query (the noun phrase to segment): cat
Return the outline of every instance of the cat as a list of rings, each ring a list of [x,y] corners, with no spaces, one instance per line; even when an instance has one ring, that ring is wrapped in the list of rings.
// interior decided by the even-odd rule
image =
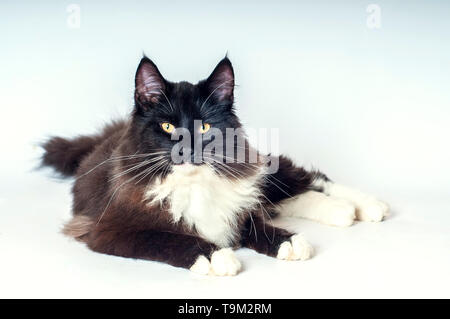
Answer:
[[[256,162],[249,162],[251,147],[243,134],[244,142],[240,147],[233,136],[231,149],[219,148],[206,152],[207,143],[213,140],[212,131],[224,132],[227,128],[242,129],[234,104],[234,70],[228,57],[222,58],[208,78],[194,85],[187,82],[174,83],[164,79],[154,62],[144,55],[140,62],[135,75],[134,109],[128,118],[110,123],[98,134],[70,138],[52,137],[43,144],[42,166],[52,166],[63,177],[74,177],[73,194],[73,218],[63,227],[63,233],[84,243],[95,252],[125,257],[159,261],[204,275],[229,276],[236,275],[242,266],[233,251],[240,247],[246,247],[266,255],[284,260],[307,260],[313,256],[314,249],[303,236],[271,225],[270,219],[276,216],[301,217],[336,226],[351,226],[355,220],[380,222],[389,213],[388,205],[371,196],[336,183],[319,171],[309,171],[297,166],[288,157],[258,154]],[[200,139],[183,138],[185,147],[175,148],[180,141],[173,138],[181,128]],[[268,164],[277,160],[277,171],[268,173]],[[244,160],[237,161],[238,151],[244,152]]]

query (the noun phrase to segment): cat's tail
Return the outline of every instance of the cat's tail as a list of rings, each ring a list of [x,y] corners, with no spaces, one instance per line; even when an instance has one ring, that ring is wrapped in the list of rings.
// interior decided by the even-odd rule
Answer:
[[[42,158],[42,166],[51,166],[65,177],[69,177],[75,175],[77,169],[82,159],[87,155],[93,151],[98,142],[97,138],[89,136],[82,136],[72,139],[67,139],[59,137],[53,137],[43,144],[42,145],[45,152]]]
[[[112,136],[118,136],[127,130],[128,121],[120,120],[118,121],[113,121],[109,124],[105,126],[99,134],[89,135],[84,135],[69,139],[58,137],[53,137],[41,145],[44,150],[41,163],[42,166],[51,166],[64,177],[74,176],[82,160],[88,155],[93,152],[96,147]]]
[[[91,230],[94,225],[95,227],[95,222],[90,218],[86,216],[80,215],[75,215],[69,222],[65,224],[63,230],[62,228],[62,233],[77,240],[82,241]]]

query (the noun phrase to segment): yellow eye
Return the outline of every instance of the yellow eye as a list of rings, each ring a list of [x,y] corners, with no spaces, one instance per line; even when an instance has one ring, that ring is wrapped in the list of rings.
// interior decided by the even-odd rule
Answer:
[[[210,124],[206,123],[203,123],[200,129],[200,131],[202,134],[207,132],[208,130],[209,132],[210,126],[211,128]]]
[[[160,124],[162,129],[167,133],[169,133],[169,134],[173,132],[175,128],[173,125],[167,122],[165,122]]]

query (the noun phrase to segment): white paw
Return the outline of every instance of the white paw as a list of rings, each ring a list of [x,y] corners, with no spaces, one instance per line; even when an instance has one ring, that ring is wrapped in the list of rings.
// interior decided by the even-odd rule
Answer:
[[[345,199],[351,202],[356,208],[356,219],[363,221],[371,221],[378,222],[382,220],[386,216],[388,216],[389,212],[389,206],[370,195],[364,193],[358,190],[354,189],[338,184],[331,182],[323,182],[319,185],[324,188],[325,193],[333,197]]]
[[[306,260],[312,257],[314,250],[312,246],[306,241],[302,235],[298,234],[291,237],[290,241],[286,241],[281,244],[278,251],[277,258],[284,260]]]
[[[341,227],[345,227],[350,226],[354,223],[356,216],[356,209],[353,204],[346,200],[334,198],[333,197],[332,201],[330,197],[330,201],[327,202],[328,206],[326,209],[328,213],[324,216],[325,221],[322,221],[328,225]]]
[[[357,202],[356,211],[356,219],[363,221],[368,221],[379,222],[383,220],[383,218],[389,215],[389,207],[387,204],[372,197],[368,197],[364,199]]]
[[[211,257],[211,274],[221,276],[232,276],[237,274],[241,268],[241,265],[239,261],[236,257],[232,249],[230,248],[223,248],[214,252]]]
[[[210,273],[211,267],[210,260],[209,262],[208,258],[202,255],[200,255],[197,259],[195,263],[191,266],[189,270],[195,273],[202,275],[207,275]]]
[[[211,257],[211,261],[208,260],[208,258],[202,255],[199,256],[194,264],[190,267],[190,271],[199,274],[204,275],[227,276],[233,276],[237,274],[241,268],[241,265],[239,261],[235,256],[234,251],[230,248],[224,248],[214,252]]]

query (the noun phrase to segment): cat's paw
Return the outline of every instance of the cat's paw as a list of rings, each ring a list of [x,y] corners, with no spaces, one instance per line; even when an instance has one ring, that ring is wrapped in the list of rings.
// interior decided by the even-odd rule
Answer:
[[[203,275],[226,276],[233,276],[237,274],[241,268],[241,265],[231,248],[224,248],[214,252],[211,257],[211,262],[206,256],[200,255],[195,262],[190,268],[192,272]]]
[[[346,227],[350,226],[354,223],[356,216],[356,209],[354,205],[348,201],[343,199],[334,198],[330,198],[327,202],[327,209],[326,207],[327,212],[324,216],[323,222],[328,225],[342,227]]]
[[[281,244],[278,250],[277,257],[278,259],[287,260],[306,260],[311,258],[314,252],[313,248],[304,238],[300,233],[291,237],[290,241],[286,241]]]
[[[340,198],[350,201],[356,208],[356,219],[362,221],[366,221],[379,222],[383,220],[383,218],[389,215],[389,206],[385,203],[379,200],[372,196],[355,189],[350,188],[342,185],[329,182],[324,184],[320,184],[324,187],[325,192],[329,195],[333,197]]]
[[[211,274],[219,276],[233,276],[237,274],[241,268],[241,264],[235,255],[231,248],[223,248],[214,252],[211,257]]]
[[[211,266],[210,262],[206,256],[200,255],[196,260],[194,264],[191,266],[189,270],[195,273],[202,275],[207,275],[209,274],[211,270]]]
[[[382,221],[385,217],[389,215],[389,206],[385,203],[374,198],[368,195],[367,197],[359,199],[356,204],[356,216],[357,220],[364,221],[378,222]]]

